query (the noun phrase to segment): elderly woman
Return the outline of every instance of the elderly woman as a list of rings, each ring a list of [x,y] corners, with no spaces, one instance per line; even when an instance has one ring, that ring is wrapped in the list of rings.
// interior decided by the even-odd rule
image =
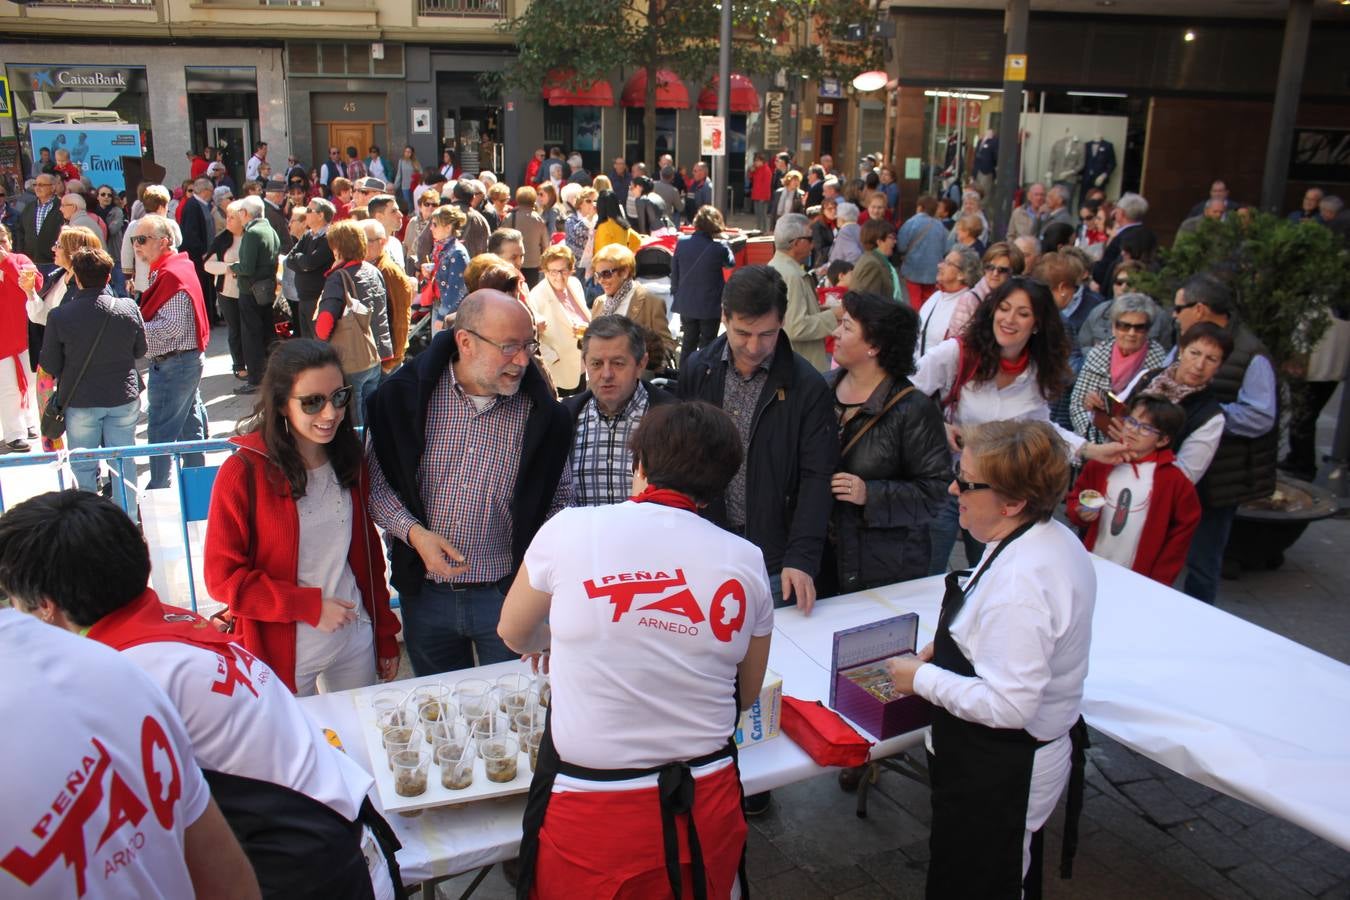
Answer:
[[[422,261],[418,259],[417,250],[421,236],[428,227],[432,213],[441,205],[441,197],[436,188],[428,188],[421,193],[416,205],[416,214],[408,218],[403,239],[405,259],[410,270],[416,271],[415,266]]]
[[[353,425],[362,426],[366,402],[378,386],[382,360],[393,355],[387,308],[387,293],[384,281],[377,268],[365,260],[367,243],[365,233],[359,222],[344,219],[329,226],[326,237],[336,262],[324,284],[315,321],[316,337],[329,342],[341,318],[358,313],[357,304],[369,315],[369,329],[375,357],[372,365],[364,367],[365,359],[342,358],[343,372],[354,391],[352,417]]]
[[[555,244],[546,249],[540,259],[545,279],[530,290],[527,301],[536,323],[541,354],[555,388],[564,396],[579,392],[583,383],[583,366],[579,341],[591,320],[580,281],[574,275],[574,260],[571,250],[564,244]]]
[[[1073,376],[1067,364],[1068,342],[1061,316],[1047,287],[1036,280],[1013,277],[984,300],[960,337],[944,341],[923,357],[913,381],[922,393],[938,396],[946,413],[948,442],[954,458],[960,455],[966,430],[996,420],[1050,420],[1050,405],[1066,390]],[[952,500],[933,524],[933,553],[929,574],[944,573],[959,532],[957,504]],[[1122,458],[1123,448],[1120,443],[1092,444],[1072,432],[1056,427],[1073,456],[1115,461]],[[984,548],[968,531],[965,538],[966,562],[973,562]]]
[[[235,378],[244,380],[248,377],[243,349],[242,328],[239,305],[240,292],[237,277],[232,267],[239,261],[239,251],[244,228],[249,218],[242,208],[243,201],[235,201],[227,207],[225,228],[217,233],[205,255],[203,267],[207,273],[216,277],[217,308],[227,325],[227,341],[232,362],[232,370]]]
[[[643,417],[631,440],[635,472],[632,501],[608,506],[564,509],[535,534],[501,610],[498,633],[511,650],[532,655],[549,650],[553,700],[540,741],[523,827],[520,892],[539,897],[675,896],[728,897],[734,894],[747,834],[732,728],[740,711],[751,706],[762,684],[772,634],[773,608],[762,551],[698,515],[698,510],[721,496],[742,464],[742,444],[730,416],[711,404],[696,401],[652,406]],[[636,558],[652,571],[679,571],[688,588],[681,596],[701,607],[699,628],[681,628],[679,643],[664,628],[686,621],[683,613],[626,611],[616,616],[583,585],[595,570],[626,572]],[[623,586],[613,596],[618,610]]]
[[[855,264],[862,256],[865,250],[861,243],[858,206],[850,202],[842,201],[836,203],[836,221],[838,226],[829,253],[828,262],[843,260]]]
[[[988,247],[982,257],[984,276],[973,288],[976,295],[982,300],[1008,281],[1010,277],[1022,275],[1024,268],[1024,258],[1022,253],[1012,242],[998,242]]]
[[[1066,783],[1070,791],[1064,846],[1068,860],[1076,843],[1086,729],[1080,714],[1097,584],[1090,556],[1074,533],[1051,517],[1069,486],[1068,455],[1053,427],[1043,422],[996,421],[972,430],[949,492],[958,504],[961,525],[987,547],[974,571],[949,574],[934,640],[916,656],[895,658],[887,664],[897,692],[922,696],[933,705],[929,750],[933,808],[927,887],[929,897],[1021,897],[1033,856],[1033,840],[1051,814]]]
[[[1077,332],[1077,342],[1082,352],[1086,353],[1092,348],[1112,338],[1114,334],[1109,313],[1112,305],[1107,302],[1096,305],[1084,318]],[[1116,294],[1132,293],[1131,281],[1147,270],[1143,264],[1132,261],[1124,261],[1118,265],[1112,278]],[[1174,329],[1171,317],[1164,315],[1156,315],[1148,334],[1150,340],[1169,350],[1175,341]],[[1093,298],[1100,295],[1089,293]]]
[[[882,295],[900,301],[902,291],[900,276],[889,260],[896,247],[896,230],[890,222],[883,218],[870,218],[861,226],[860,233],[861,242],[865,252],[855,263],[849,282],[850,289],[858,292]]]
[[[976,190],[971,188],[965,190],[962,194],[961,205],[955,216],[956,221],[963,217],[973,215],[980,219],[982,224],[981,235],[992,235],[990,223],[982,208],[982,195]],[[948,233],[948,246],[953,245],[958,237],[953,226]]]
[[[95,196],[96,202],[91,211],[102,219],[107,229],[108,238],[105,244],[111,248],[120,247],[125,224],[125,215],[123,210],[118,204],[117,192],[108,183],[98,187]],[[115,259],[115,268],[118,263]]]
[[[979,239],[984,232],[983,220],[979,217],[972,215],[963,215],[953,226],[955,240],[954,244],[971,249],[976,255],[982,255],[986,249],[986,245]]]
[[[550,243],[551,232],[545,221],[536,210],[538,195],[535,188],[525,185],[518,188],[515,195],[516,207],[501,221],[500,226],[520,231],[522,249],[524,256],[521,271],[529,287],[533,288],[540,280],[540,256]]]
[[[924,305],[920,313],[919,332],[915,347],[916,362],[929,350],[948,338],[959,337],[981,302],[972,289],[981,279],[981,265],[979,257],[969,248],[958,246],[950,250],[939,264],[937,272],[937,290]]]
[[[670,282],[673,298],[673,312],[680,316],[682,332],[681,359],[687,359],[696,350],[710,343],[717,337],[721,323],[721,301],[726,269],[734,268],[734,258],[730,248],[722,238],[725,226],[721,213],[714,206],[702,206],[693,218],[694,233],[678,242],[672,260]]]
[[[843,297],[844,314],[835,333],[834,359],[838,367],[825,375],[834,393],[841,451],[838,470],[831,480],[835,498],[830,529],[838,592],[847,593],[927,575],[931,555],[929,524],[945,504],[944,490],[952,472],[941,414],[933,399],[915,390],[911,383],[918,317],[907,304],[897,304],[892,296],[851,291]]]
[[[1126,293],[1116,298],[1110,305],[1110,320],[1114,337],[1093,347],[1087,354],[1074,386],[1070,402],[1073,430],[1095,443],[1103,443],[1111,439],[1095,427],[1092,416],[1093,411],[1106,409],[1106,398],[1111,394],[1123,401],[1130,393],[1135,381],[1144,373],[1162,365],[1166,352],[1163,347],[1147,337],[1151,326],[1162,312],[1151,298],[1141,293]]]
[[[593,188],[570,183],[561,191],[568,212],[563,224],[564,242],[577,262],[577,270],[584,279],[589,267],[588,251],[592,246],[592,235],[595,216],[595,205],[598,192]]]
[[[213,192],[213,199],[212,214],[215,234],[225,229],[226,225],[227,210],[229,206],[235,199],[233,188],[222,185],[215,188]]]
[[[604,292],[593,301],[591,318],[603,315],[624,315],[648,331],[649,354],[648,369],[658,372],[673,355],[675,344],[669,329],[665,304],[634,280],[635,260],[633,252],[621,244],[613,243],[596,250],[594,257],[594,276]]]

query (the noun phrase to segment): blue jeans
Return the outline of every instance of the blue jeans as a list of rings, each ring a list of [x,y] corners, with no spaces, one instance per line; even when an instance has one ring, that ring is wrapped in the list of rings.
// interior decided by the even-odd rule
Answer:
[[[1215,507],[1203,506],[1201,520],[1192,538],[1186,564],[1186,575],[1183,587],[1184,593],[1194,598],[1213,605],[1217,596],[1218,583],[1221,573],[1224,553],[1236,511],[1236,506]]]
[[[419,677],[494,663],[518,659],[519,655],[510,650],[496,633],[505,595],[513,576],[509,576],[491,585],[462,590],[456,589],[453,585],[424,581],[418,597],[401,597],[405,644],[414,674]]]
[[[979,560],[985,546],[960,528],[958,502],[957,498],[948,496],[945,504],[930,525],[931,554],[928,575],[945,574],[948,570],[949,561],[958,536],[962,537],[968,566],[972,566]]]
[[[205,354],[195,351],[168,358],[161,362],[151,362],[149,367],[147,440],[150,444],[204,440],[208,435],[209,423],[206,409],[199,392]],[[171,456],[154,456],[150,462],[151,477],[148,489],[168,488],[171,482]],[[183,466],[204,466],[204,454],[194,453],[183,456]]]
[[[364,415],[367,401],[375,393],[381,382],[382,367],[378,364],[363,372],[345,376],[347,380],[354,389],[350,413],[353,426],[360,427],[364,422]]]
[[[67,407],[66,412],[66,434],[69,449],[108,447],[126,447],[135,445],[135,429],[139,416],[139,400],[133,400],[121,405],[112,407]],[[97,491],[97,476],[100,460],[89,460],[71,463],[79,489],[91,492]]]

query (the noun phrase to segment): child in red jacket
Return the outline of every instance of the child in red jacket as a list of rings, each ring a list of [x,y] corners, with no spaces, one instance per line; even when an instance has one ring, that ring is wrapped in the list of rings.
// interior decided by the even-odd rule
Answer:
[[[1068,518],[1076,525],[1086,527],[1084,542],[1088,550],[1170,587],[1185,564],[1189,545],[1202,513],[1194,485],[1175,463],[1172,448],[1184,424],[1184,410],[1164,398],[1146,394],[1139,397],[1124,420],[1124,443],[1136,456],[1135,461],[1114,466],[1089,460],[1073,487],[1068,502]]]

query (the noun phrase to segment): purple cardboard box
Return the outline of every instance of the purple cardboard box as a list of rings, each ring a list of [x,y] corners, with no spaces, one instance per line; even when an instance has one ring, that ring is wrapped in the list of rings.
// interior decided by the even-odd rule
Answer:
[[[927,726],[930,720],[930,706],[922,697],[911,695],[884,702],[849,679],[842,672],[895,656],[915,652],[918,626],[918,614],[911,613],[836,632],[833,642],[830,706],[880,739],[886,739]]]

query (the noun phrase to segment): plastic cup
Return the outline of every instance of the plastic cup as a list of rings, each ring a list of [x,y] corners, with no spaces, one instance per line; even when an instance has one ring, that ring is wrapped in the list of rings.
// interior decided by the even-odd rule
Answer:
[[[432,754],[424,750],[403,750],[391,755],[390,761],[393,768],[396,794],[405,797],[416,797],[426,792],[428,780],[428,770]]]
[[[526,751],[528,755],[528,761],[531,773],[536,772],[539,748],[543,734],[543,729],[540,727],[522,734],[522,739]]]
[[[1079,493],[1079,503],[1082,508],[1098,510],[1102,509],[1106,504],[1106,498],[1099,492],[1092,490],[1085,490]]]
[[[506,783],[516,780],[520,750],[519,742],[513,737],[501,736],[491,738],[480,742],[480,753],[483,758],[487,780],[496,783]]]
[[[526,676],[519,674],[511,674],[500,677],[495,684],[500,697],[500,711],[512,715],[524,708],[530,688],[530,681]]]
[[[422,708],[430,704],[437,703],[445,704],[451,701],[451,691],[448,686],[440,683],[432,683],[419,686],[412,691],[409,705],[420,715]]]
[[[471,728],[492,712],[492,684],[484,680],[476,679],[469,679],[456,684],[453,693],[453,698],[461,716],[469,723]]]
[[[422,704],[419,708],[419,723],[425,734],[428,743],[435,743],[435,733],[440,725],[447,723],[453,723],[456,719],[457,712],[453,704],[447,701],[430,701]]]
[[[423,736],[420,730],[411,726],[400,726],[385,733],[383,741],[391,771],[394,770],[394,758],[398,753],[408,751],[416,751],[420,746]]]
[[[476,756],[473,749],[464,738],[457,740],[452,739],[437,746],[435,753],[435,760],[440,772],[442,786],[448,790],[463,790],[472,786],[474,775],[474,760]]]

